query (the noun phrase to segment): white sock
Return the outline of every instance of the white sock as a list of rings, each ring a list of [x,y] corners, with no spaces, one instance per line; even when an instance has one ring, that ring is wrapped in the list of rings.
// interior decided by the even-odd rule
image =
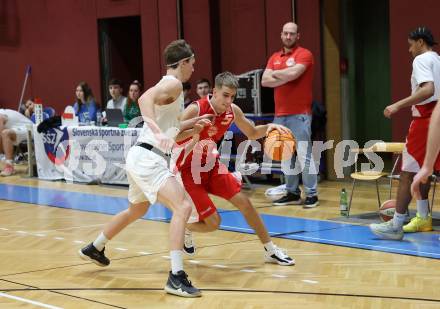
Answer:
[[[424,219],[425,219],[428,217],[429,207],[429,202],[426,198],[425,200],[418,200],[416,201],[417,211],[420,217]]]
[[[12,166],[13,164],[13,160],[5,160],[5,162],[7,165],[11,165]]]
[[[102,232],[101,232],[94,242],[93,241],[93,245],[98,251],[102,251],[104,248],[107,242],[109,241]]]
[[[271,240],[270,242],[263,244],[266,250],[270,252],[274,251],[275,250],[275,246]]]
[[[171,270],[174,275],[175,275],[181,270],[183,270],[183,261],[182,254],[183,254],[181,250],[172,250],[170,251],[171,263]]]
[[[406,216],[406,214],[401,214],[396,211],[394,214],[393,221],[393,225],[394,229],[399,230],[401,229],[405,220]]]

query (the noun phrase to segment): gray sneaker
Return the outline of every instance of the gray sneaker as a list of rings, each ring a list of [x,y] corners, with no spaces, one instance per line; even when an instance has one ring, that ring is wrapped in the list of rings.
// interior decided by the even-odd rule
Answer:
[[[168,280],[165,289],[167,293],[183,297],[201,297],[201,291],[192,285],[191,281],[189,281],[186,273],[182,270],[175,275],[170,271]]]
[[[370,224],[369,229],[376,235],[383,239],[398,240],[402,240],[404,235],[403,229],[401,226],[399,229],[395,229],[393,225],[393,220],[389,220],[389,221],[383,223],[377,224]]]

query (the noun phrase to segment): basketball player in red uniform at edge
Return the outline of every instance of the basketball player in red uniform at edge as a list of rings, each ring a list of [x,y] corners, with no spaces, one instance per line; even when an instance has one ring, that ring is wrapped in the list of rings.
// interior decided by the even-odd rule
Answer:
[[[185,189],[194,203],[197,213],[193,212],[188,225],[185,233],[184,252],[190,255],[195,255],[195,247],[192,240],[192,232],[210,232],[219,228],[221,219],[214,204],[208,195],[208,193],[221,197],[229,201],[240,210],[249,225],[254,229],[265,249],[264,257],[266,262],[287,266],[294,265],[295,261],[286,254],[285,250],[278,248],[272,241],[262,220],[246,195],[241,192],[241,183],[230,173],[225,165],[220,162],[216,144],[223,136],[233,122],[250,139],[258,139],[263,137],[272,130],[277,130],[281,133],[290,133],[289,129],[281,125],[273,124],[254,126],[250,121],[246,119],[241,109],[233,103],[238,85],[238,80],[234,75],[228,72],[224,72],[216,75],[213,93],[189,105],[182,115],[182,121],[206,114],[214,114],[215,117],[211,125],[206,126],[199,134],[191,135],[190,131],[180,133],[175,140],[180,143],[187,142],[191,139],[196,143],[194,147],[189,153],[181,154],[176,164],[179,170]]]
[[[396,209],[393,219],[384,223],[370,225],[371,231],[382,239],[402,240],[405,233],[428,232],[433,230],[431,209],[429,205],[428,196],[431,184],[430,182],[419,185],[420,196],[416,201],[417,213],[408,224],[404,225],[408,208],[412,198],[410,189],[413,178],[422,168],[426,152],[429,125],[431,116],[440,97],[440,55],[432,49],[436,43],[431,31],[427,28],[422,26],[411,32],[408,37],[409,51],[414,58],[412,66],[411,85],[411,95],[386,107],[383,114],[389,118],[394,117],[400,109],[411,106],[412,118],[402,156],[402,169],[396,199]],[[440,156],[436,157],[433,170],[440,170]]]

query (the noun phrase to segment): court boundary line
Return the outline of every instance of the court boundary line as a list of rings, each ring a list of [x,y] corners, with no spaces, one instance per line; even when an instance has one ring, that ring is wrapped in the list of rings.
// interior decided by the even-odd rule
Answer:
[[[64,308],[60,307],[53,305],[48,304],[21,297],[7,294],[7,293],[0,292],[0,298],[2,297],[26,303],[40,307],[51,309],[62,309]]]
[[[416,301],[433,302],[440,303],[440,299],[427,298],[411,297],[404,297],[384,295],[359,294],[349,293],[335,293],[317,292],[295,291],[287,291],[265,290],[237,289],[232,289],[200,288],[203,293],[203,291],[212,292],[226,292],[253,293],[267,293],[286,294],[309,295],[327,296],[344,297],[378,298],[380,299],[407,300]],[[42,289],[36,288],[38,289],[8,289],[4,290],[0,289],[0,291],[6,291],[10,292],[19,291],[163,291],[163,288],[48,288]]]
[[[83,297],[78,296],[60,292],[62,290],[45,289],[41,289],[37,287],[26,284],[21,283],[10,280],[2,279],[0,278],[1,281],[4,281],[10,283],[27,287],[29,288],[24,289],[16,289],[17,291],[15,292],[21,291],[45,291],[56,294],[75,298],[87,301],[104,305],[115,308],[122,309],[127,309],[126,307],[122,307],[115,305],[113,305],[90,299]],[[11,289],[1,289],[0,287],[0,292],[13,292],[15,291],[8,291]]]

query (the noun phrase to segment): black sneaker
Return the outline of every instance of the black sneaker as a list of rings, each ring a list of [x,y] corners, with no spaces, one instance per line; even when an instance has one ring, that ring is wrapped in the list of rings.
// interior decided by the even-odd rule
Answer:
[[[185,230],[184,241],[183,252],[188,255],[190,256],[194,256],[195,254],[196,249],[192,238],[192,233],[190,230],[186,229]]]
[[[110,264],[110,260],[104,255],[105,247],[102,251],[98,251],[93,245],[93,243],[90,243],[90,244],[78,251],[79,256],[84,260],[90,261],[96,264],[96,265],[104,267],[109,265]]]
[[[312,196],[310,197],[306,197],[305,204],[304,202],[303,208],[313,208],[318,206],[319,204],[318,197],[316,196]]]
[[[188,275],[182,270],[175,275],[170,271],[169,276],[167,283],[165,287],[165,291],[170,294],[185,297],[201,297],[201,291],[192,285],[188,279]]]
[[[295,193],[288,192],[287,195],[286,195],[281,198],[277,200],[273,201],[273,205],[279,206],[290,205],[300,205],[302,202],[300,195]]]

